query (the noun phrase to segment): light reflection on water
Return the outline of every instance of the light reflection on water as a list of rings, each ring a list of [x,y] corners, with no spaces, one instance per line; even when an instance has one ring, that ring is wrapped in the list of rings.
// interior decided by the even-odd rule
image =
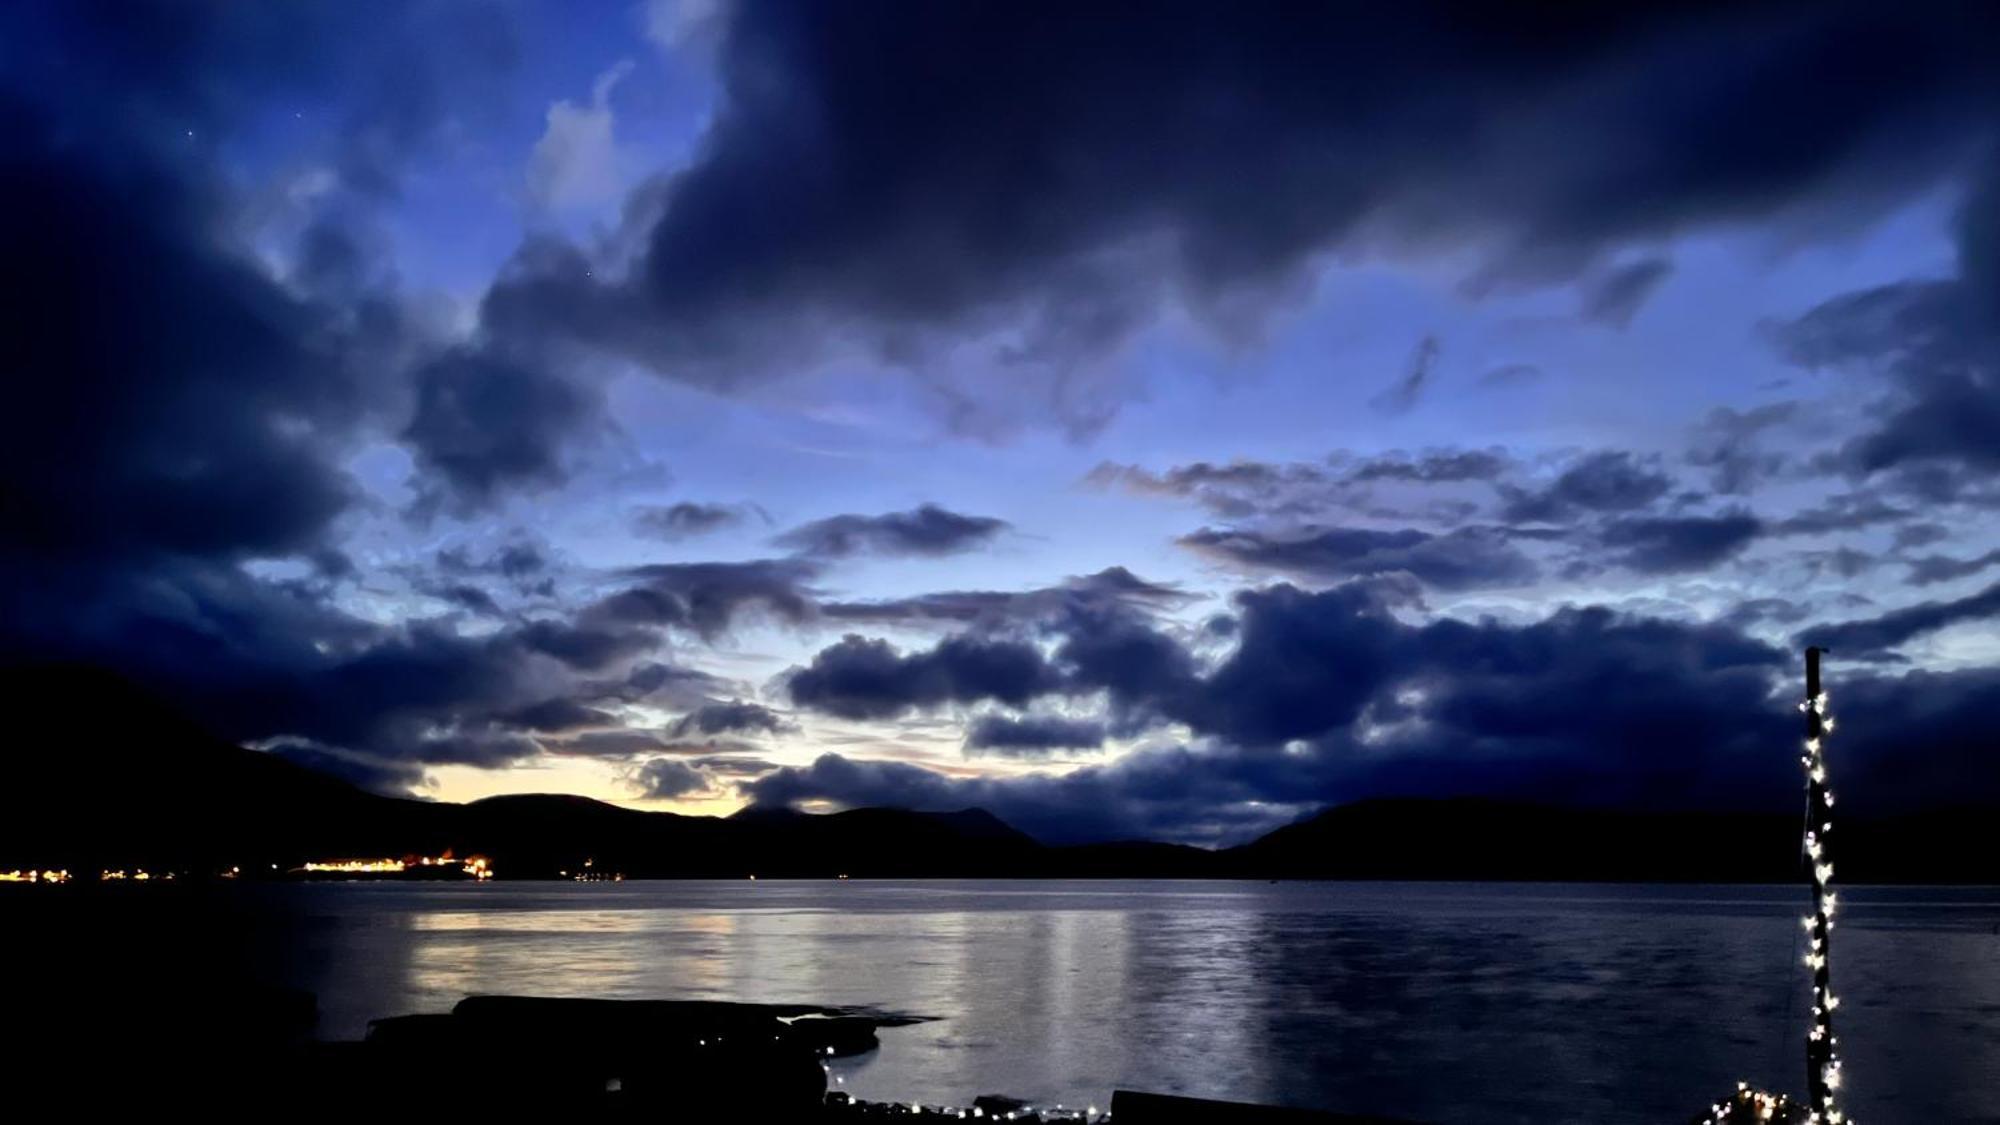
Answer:
[[[1437,1121],[1680,1120],[1743,1077],[1782,1090],[1800,1086],[1805,977],[1796,946],[1804,889],[1410,884],[818,882],[746,882],[555,885],[304,885],[267,888],[299,917],[286,963],[320,998],[324,1034],[355,1037],[373,1016],[446,1009],[468,993],[739,1000],[869,1006],[945,1018],[883,1033],[884,1050],[838,1067],[847,1089],[864,1097],[963,1102],[989,1091],[1070,1104],[1104,1103],[1116,1086],[1280,1102]],[[2000,1119],[2000,889],[1849,888],[1834,950],[1841,1033],[1855,1116],[1862,1121]]]

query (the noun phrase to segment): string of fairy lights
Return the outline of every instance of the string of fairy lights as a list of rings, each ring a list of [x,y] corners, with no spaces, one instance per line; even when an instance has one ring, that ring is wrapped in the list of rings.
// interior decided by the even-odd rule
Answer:
[[[1830,844],[1834,795],[1830,785],[1824,744],[1836,727],[1820,682],[1820,649],[1806,650],[1807,696],[1797,705],[1806,718],[1806,732],[1801,761],[1807,780],[1807,809],[1802,845],[1813,887],[1813,912],[1801,919],[1809,943],[1803,959],[1812,974],[1811,1024],[1807,1033],[1808,1107],[1798,1107],[1786,1096],[1767,1093],[1740,1082],[1731,1098],[1712,1105],[1702,1125],[1721,1125],[1732,1120],[1799,1121],[1798,1108],[1806,1108],[1802,1118],[1807,1125],[1854,1125],[1836,1103],[1843,1078],[1832,1017],[1839,1004],[1830,982],[1830,936],[1838,903],[1832,884],[1834,873]]]
[[[1846,1120],[1835,1099],[1843,1083],[1836,1036],[1833,1030],[1833,1013],[1840,1003],[1831,988],[1829,954],[1837,897],[1831,886],[1834,873],[1830,844],[1834,795],[1829,783],[1824,744],[1836,725],[1828,710],[1828,696],[1818,683],[1818,649],[1808,650],[1808,696],[1799,705],[1808,722],[1801,763],[1807,775],[1808,807],[1803,845],[1812,876],[1814,911],[1802,919],[1810,943],[1804,958],[1813,975],[1811,1022],[1807,1043],[1808,1079],[1812,1122],[1839,1125]]]

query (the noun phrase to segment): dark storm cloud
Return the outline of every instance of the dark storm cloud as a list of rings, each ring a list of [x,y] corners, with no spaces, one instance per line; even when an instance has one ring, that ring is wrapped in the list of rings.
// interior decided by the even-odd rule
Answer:
[[[712,755],[687,760],[692,764],[713,776],[735,778],[749,778],[759,776],[778,768],[775,764],[762,758],[736,755]]]
[[[12,401],[0,424],[6,541],[27,550],[123,558],[165,552],[220,558],[302,552],[320,546],[329,524],[352,500],[353,487],[332,456],[366,409],[359,376],[340,347],[340,312],[296,297],[235,248],[212,238],[224,210],[209,185],[136,151],[107,157],[0,92],[0,112],[11,140],[0,160],[0,229],[11,276],[34,281],[0,308]]]
[[[476,614],[495,617],[504,616],[504,612],[495,599],[486,591],[476,586],[465,584],[421,585],[421,591],[460,608]]]
[[[944,639],[935,648],[904,655],[886,642],[849,634],[840,643],[819,652],[807,666],[790,671],[785,682],[794,704],[847,719],[884,719],[950,703],[968,704],[989,699],[1019,707],[1059,686],[1059,679],[1036,647],[1022,642],[961,636]]]
[[[1349,587],[1314,593],[1281,586],[1239,595],[1242,640],[1212,671],[1165,670],[1154,687],[1122,684],[1114,694],[1150,693],[1153,705],[1206,741],[1197,747],[1145,747],[1115,762],[1055,777],[954,779],[908,764],[859,762],[827,755],[809,767],[779,769],[746,789],[756,800],[776,802],[821,798],[848,804],[902,803],[934,809],[979,804],[1053,839],[1108,838],[1141,830],[1184,837],[1233,832],[1325,803],[1374,795],[1486,794],[1636,806],[1783,805],[1797,783],[1792,763],[1773,750],[1791,739],[1797,714],[1773,691],[1787,662],[1782,653],[1729,627],[1626,617],[1601,608],[1564,610],[1526,625],[1448,620],[1405,624],[1367,587]]]
[[[1015,717],[1002,715],[981,715],[968,727],[964,747],[968,756],[977,753],[1010,757],[1042,757],[1059,750],[1094,750],[1101,746],[1107,734],[1104,724],[1096,721],[1041,715]]]
[[[1933,545],[1951,538],[1952,530],[1938,522],[1920,522],[1906,523],[1896,528],[1893,537],[1894,546],[1900,550],[1904,550]]]
[[[727,781],[743,782],[767,773],[777,767],[760,759],[737,756],[717,755],[700,758],[657,758],[642,763],[627,774],[629,782],[639,790],[642,797],[652,799],[671,799],[716,793]]]
[[[503,545],[482,559],[476,560],[465,547],[442,548],[435,555],[438,568],[445,573],[455,575],[496,574],[518,582],[529,581],[548,571],[553,566],[542,547],[530,542],[518,541]]]
[[[698,707],[711,693],[727,688],[726,682],[710,673],[693,668],[656,661],[643,661],[632,666],[621,680],[595,682],[585,686],[591,698],[632,703],[654,701],[670,706]]]
[[[1275,4],[1051,7],[972,3],[945,5],[742,5],[720,45],[721,107],[697,161],[650,189],[664,202],[629,276],[606,278],[562,247],[530,247],[489,296],[490,323],[523,336],[577,338],[636,357],[675,377],[721,387],[762,369],[790,369],[851,347],[904,367],[942,363],[1078,374],[1175,301],[1240,335],[1242,315],[1330,250],[1467,245],[1485,257],[1474,288],[1575,277],[1620,242],[1838,197],[1866,210],[1937,180],[1988,126],[1971,108],[1992,90],[1989,13],[1975,7],[1795,6],[1784,16],[1615,5],[1522,19],[1471,4],[1300,8]],[[1102,396],[1088,389],[1046,395],[1057,414],[1102,414]],[[1631,296],[1599,302],[1616,314]]]
[[[1496,526],[1463,528],[1468,538],[1560,540],[1604,517],[1668,508],[1700,498],[1684,489],[1660,457],[1607,448],[1568,456],[1553,479],[1536,480],[1536,466],[1501,449],[1444,448],[1413,455],[1401,452],[1365,457],[1337,452],[1321,462],[1280,463],[1237,461],[1221,465],[1198,462],[1157,472],[1131,465],[1101,464],[1086,477],[1087,483],[1192,500],[1220,516],[1264,525],[1249,534],[1269,540],[1305,540],[1338,517],[1413,523],[1419,533],[1459,525],[1483,512]],[[1729,438],[1703,465],[1744,459],[1740,438]],[[1710,429],[1729,428],[1712,420]]]
[[[761,515],[762,511],[753,505],[730,505],[683,501],[664,506],[650,506],[639,509],[633,517],[634,528],[641,534],[670,541],[677,541],[712,533],[741,523],[753,512]]]
[[[1429,484],[1492,480],[1510,470],[1512,463],[1500,450],[1447,449],[1428,451],[1414,457],[1401,453],[1360,460],[1347,469],[1348,478],[1355,481],[1406,481]]]
[[[1844,547],[1821,551],[1810,551],[1797,556],[1798,560],[1817,574],[1829,572],[1847,579],[1852,579],[1875,568],[1882,561],[1878,556],[1862,551]]]
[[[819,568],[809,561],[794,559],[767,559],[746,561],[657,564],[631,568],[622,573],[631,585],[594,603],[579,613],[579,621],[613,627],[647,626],[685,629],[709,640],[723,635],[745,614],[762,614],[785,624],[802,624],[813,618],[816,610],[811,582]]]
[[[1327,494],[1338,492],[1344,480],[1325,467],[1313,464],[1282,464],[1242,460],[1219,465],[1199,461],[1157,473],[1135,465],[1099,464],[1084,480],[1097,487],[1120,487],[1142,495],[1157,495],[1191,499],[1223,518],[1239,519],[1261,514],[1293,514],[1307,504],[1317,506]]]
[[[544,747],[552,753],[565,755],[616,759],[661,752],[668,746],[657,732],[627,728],[620,729],[588,731],[562,738],[541,740]]]
[[[2000,584],[1995,584],[1978,593],[1954,600],[1927,602],[1891,611],[1873,618],[1819,626],[1803,631],[1796,639],[1800,645],[1816,645],[1844,657],[1866,659],[1893,659],[1893,650],[1913,639],[1965,622],[1986,620],[2000,614]]]
[[[1956,223],[1957,275],[1949,280],[1907,280],[1834,297],[1781,329],[1778,337],[1790,358],[1803,365],[1861,368],[1886,375],[1886,386],[1870,405],[1867,431],[1844,442],[1831,462],[1858,478],[1878,477],[1932,502],[1964,501],[1990,505],[1995,501],[1991,483],[2000,462],[2000,333],[1993,310],[2000,307],[2000,166],[1989,165],[1963,202]]]
[[[637,769],[634,779],[644,797],[654,799],[672,799],[707,791],[711,786],[710,774],[683,760],[668,758],[658,758],[646,762]]]
[[[670,735],[677,738],[699,735],[710,736],[730,732],[775,733],[789,729],[782,716],[769,708],[752,702],[734,700],[708,703],[678,718],[667,730]]]
[[[823,602],[819,610],[826,619],[850,623],[911,624],[934,622],[1006,626],[1041,620],[1070,608],[1116,607],[1136,611],[1164,610],[1196,600],[1194,596],[1174,586],[1146,581],[1123,567],[1114,566],[1090,575],[1074,577],[1054,586],[1021,591],[944,591],[876,602]]]
[[[556,565],[542,545],[523,539],[514,539],[481,554],[464,545],[441,548],[434,555],[435,575],[413,574],[412,581],[420,590],[477,612],[500,616],[501,608],[485,587],[475,584],[479,580],[498,579],[519,596],[548,599],[555,594]]]
[[[1412,529],[1389,531],[1355,528],[1307,529],[1300,533],[1273,534],[1237,529],[1200,529],[1176,541],[1199,554],[1243,568],[1323,581],[1404,572],[1443,590],[1527,584],[1538,575],[1536,564],[1513,543],[1503,528],[1469,527],[1439,534]]]
[[[510,712],[500,717],[505,724],[528,731],[559,733],[587,727],[608,725],[615,721],[614,716],[596,708],[586,706],[572,699],[559,697],[542,701]]]
[[[497,72],[492,36],[506,21],[432,9],[362,14],[338,7],[281,13],[253,6],[24,4],[0,15],[0,112],[11,141],[0,159],[0,235],[11,277],[33,280],[0,310],[11,399],[0,432],[0,654],[9,659],[69,660],[106,666],[142,682],[232,740],[258,743],[289,735],[288,752],[379,787],[407,787],[424,763],[510,764],[537,750],[495,717],[559,696],[576,672],[634,656],[637,640],[549,620],[467,637],[434,620],[379,624],[336,609],[336,590],[361,576],[334,538],[360,493],[343,466],[362,443],[409,435],[420,493],[488,497],[553,465],[553,446],[510,406],[561,407],[561,395],[500,393],[408,312],[367,236],[372,206],[396,191],[402,161],[432,141],[447,109],[432,96],[462,95]],[[300,155],[330,160],[338,181],[294,248],[269,230],[222,143],[256,145],[256,118],[280,103],[312,110],[311,129],[334,147]],[[414,577],[412,586],[497,619],[500,607],[479,583],[445,574]],[[289,559],[310,568],[307,578],[257,578],[245,563]],[[445,31],[457,46],[447,66],[429,49]],[[449,111],[458,121],[496,103],[475,98]],[[504,562],[501,577],[532,581]],[[269,264],[292,251],[293,271]]]
[[[1477,510],[1477,505],[1458,497],[1431,498],[1426,490],[1434,487],[1463,493],[1465,487],[1502,484],[1521,467],[1502,449],[1445,448],[1413,454],[1398,451],[1364,458],[1338,452],[1320,462],[1278,463],[1242,460],[1221,464],[1197,462],[1160,471],[1108,462],[1098,465],[1084,479],[1092,486],[1121,488],[1139,494],[1190,499],[1222,518],[1280,524],[1298,524],[1356,515],[1377,519],[1458,523]],[[1392,493],[1392,499],[1379,499],[1380,490]]]
[[[424,771],[421,766],[402,761],[379,759],[364,755],[336,751],[304,741],[281,740],[265,747],[267,752],[299,766],[339,778],[368,791],[390,796],[405,796],[423,783]]]
[[[1663,258],[1650,258],[1614,268],[1589,281],[1583,292],[1580,313],[1586,319],[1621,329],[1627,327],[1640,308],[1673,271],[1673,263]]]
[[[1005,520],[960,514],[929,503],[912,510],[872,516],[845,514],[814,521],[780,535],[774,542],[804,555],[822,558],[841,558],[861,554],[923,556],[947,555],[983,546],[1009,526]]]
[[[1807,607],[1788,599],[1776,597],[1752,598],[1737,604],[1722,619],[1732,627],[1743,629],[1765,622],[1783,625],[1792,625],[1804,621],[1810,613]]]
[[[1740,553],[1756,539],[1765,525],[1756,517],[1741,511],[1709,516],[1637,517],[1615,519],[1605,524],[1599,533],[1602,543],[1613,552],[1612,561],[1639,573],[1660,574],[1707,569]]]
[[[1417,404],[1430,382],[1439,357],[1440,345],[1435,335],[1427,335],[1420,341],[1413,352],[1405,372],[1395,384],[1369,401],[1377,409],[1391,414],[1407,412]]]
[[[1566,467],[1551,484],[1535,490],[1512,485],[1501,487],[1508,500],[1503,513],[1512,522],[1568,522],[1583,513],[1627,512],[1650,506],[1673,489],[1673,481],[1657,464],[1623,451],[1602,451],[1584,456]]]
[[[424,473],[419,505],[448,507],[463,512],[486,507],[504,493],[526,487],[559,485],[567,478],[561,458],[567,448],[602,422],[601,404],[591,388],[538,366],[466,349],[455,349],[415,371],[416,412],[402,436]]]
[[[959,778],[900,762],[863,761],[826,753],[807,767],[780,767],[742,789],[759,804],[825,800],[848,806],[892,805],[937,810],[982,806],[1044,840],[1064,842],[1142,837],[1233,843],[1324,805],[1374,796],[1481,795],[1635,808],[1792,808],[1799,785],[1795,761],[1780,749],[1797,743],[1797,714],[1778,679],[1791,670],[1781,655],[1723,628],[1621,619],[1603,610],[1571,611],[1528,627],[1456,624],[1413,648],[1417,653],[1487,662],[1457,687],[1450,677],[1418,682],[1430,695],[1406,708],[1405,726],[1336,732],[1280,754],[1179,746],[1144,748],[1111,763],[1053,776]],[[1988,800],[2000,794],[2000,765],[1990,753],[1990,716],[2000,704],[2000,673],[1981,671],[1844,678],[1835,690],[1843,802],[1866,815]]]
[[[553,658],[578,671],[598,672],[627,659],[643,654],[655,646],[657,638],[640,629],[585,625],[554,618],[540,618],[523,623],[509,635],[518,642],[521,648]]]
[[[1783,472],[1792,460],[1786,451],[1769,449],[1766,436],[1793,421],[1799,412],[1797,403],[1783,402],[1741,411],[1726,407],[1714,408],[1695,428],[1693,440],[1685,456],[1689,464],[1710,470],[1711,490],[1724,495],[1741,495]]]
[[[1825,535],[1850,533],[1881,525],[1895,524],[1915,517],[1918,513],[1892,504],[1871,491],[1848,491],[1828,496],[1817,504],[1773,523],[1770,528],[1771,533],[1783,535]]]
[[[1968,577],[2000,564],[2000,548],[1969,558],[1957,558],[1937,555],[1907,559],[1908,579],[1911,585],[1921,586]]]

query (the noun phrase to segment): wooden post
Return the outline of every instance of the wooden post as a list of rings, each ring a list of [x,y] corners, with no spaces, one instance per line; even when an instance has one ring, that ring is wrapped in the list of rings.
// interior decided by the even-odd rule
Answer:
[[[1810,938],[1806,961],[1812,972],[1812,1021],[1806,1046],[1809,1102],[1819,1123],[1838,1123],[1842,1119],[1835,1106],[1835,1094],[1841,1084],[1832,1015],[1838,1003],[1830,989],[1830,936],[1835,899],[1831,886],[1833,872],[1830,842],[1832,797],[1823,747],[1831,726],[1821,681],[1820,647],[1808,647],[1806,651],[1806,697],[1802,707],[1806,717],[1805,752],[1802,759],[1807,772],[1808,810],[1803,844],[1813,888],[1813,914],[1804,921]]]

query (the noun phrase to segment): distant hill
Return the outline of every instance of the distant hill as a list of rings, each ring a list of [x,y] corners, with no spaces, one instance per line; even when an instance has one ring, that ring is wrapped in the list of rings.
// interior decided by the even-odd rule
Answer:
[[[1736,882],[1792,882],[1804,880],[1800,849],[1802,824],[1797,814],[1654,812],[1581,809],[1476,799],[1366,801],[1332,808],[1222,854],[1231,872],[1286,878]],[[1840,882],[2000,883],[2000,854],[1982,841],[1994,811],[1966,809],[1893,819],[1841,821],[1830,838]]]
[[[0,796],[0,865],[123,866],[141,861],[155,867],[190,867],[233,856],[260,858],[333,853],[378,854],[395,845],[414,851],[442,845],[437,810],[422,802],[381,797],[276,757],[220,741],[164,702],[114,676],[84,668],[0,669],[0,710],[11,728]]]
[[[633,877],[1233,877],[1246,878],[1795,881],[1801,878],[1795,815],[1612,812],[1479,800],[1376,800],[1335,807],[1239,847],[1218,851],[1141,840],[1053,848],[978,808],[936,813],[870,807],[827,815],[756,807],[723,818],[636,811],[573,795],[503,796],[462,805],[382,797],[271,756],[216,740],[167,704],[103,673],[72,669],[30,669],[0,675],[0,698],[9,716],[63,715],[63,726],[17,737],[0,793],[0,865],[209,869],[240,864],[258,872],[315,859],[430,854],[486,855],[505,878],[554,877],[584,865]],[[1968,809],[1886,821],[1843,822],[1833,839],[1842,882],[2000,882],[2000,856],[1980,838],[1993,810]]]

